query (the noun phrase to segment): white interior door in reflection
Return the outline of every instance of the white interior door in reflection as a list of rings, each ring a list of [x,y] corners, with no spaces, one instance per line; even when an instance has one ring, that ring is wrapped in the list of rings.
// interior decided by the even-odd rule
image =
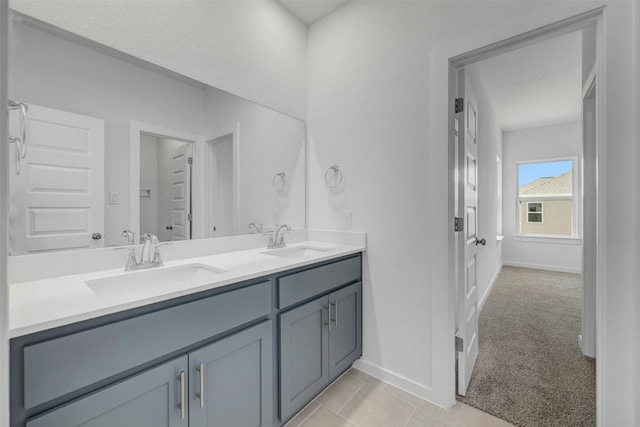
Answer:
[[[193,144],[167,138],[142,133],[140,139],[140,235],[149,234],[156,235],[160,241],[186,240],[192,238],[192,182]]]
[[[49,251],[100,247],[104,246],[104,121],[96,118],[31,104],[28,107],[26,126],[27,156],[20,160],[20,174],[16,174],[15,144],[11,144],[10,189],[10,254],[15,255]],[[10,134],[16,135],[20,134],[18,111],[12,111],[10,118]]]

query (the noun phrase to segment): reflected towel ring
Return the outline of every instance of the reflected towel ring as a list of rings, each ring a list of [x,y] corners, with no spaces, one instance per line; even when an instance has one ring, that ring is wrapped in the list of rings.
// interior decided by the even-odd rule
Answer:
[[[325,173],[325,181],[326,185],[330,188],[337,188],[342,183],[343,179],[343,174],[338,165],[334,164],[329,167]]]
[[[286,183],[286,176],[285,172],[280,172],[276,174],[275,175],[272,181],[272,184],[274,188],[277,192],[283,191],[285,189]]]
[[[14,100],[15,99],[7,98],[7,110],[20,110],[20,137],[15,137],[9,134],[9,143],[15,143],[16,147],[15,164],[16,174],[19,175],[21,170],[20,158],[24,159],[26,157],[27,143],[26,145],[27,139],[26,126],[28,105]]]

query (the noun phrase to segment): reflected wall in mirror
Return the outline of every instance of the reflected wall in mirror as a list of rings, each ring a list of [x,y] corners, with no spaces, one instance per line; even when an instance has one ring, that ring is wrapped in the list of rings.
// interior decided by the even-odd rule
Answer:
[[[9,96],[29,105],[27,127],[28,151],[19,175],[11,171],[10,249],[11,255],[127,244],[122,232],[128,228],[138,236],[149,231],[163,240],[226,236],[250,233],[249,223],[269,225],[285,222],[295,228],[305,228],[305,124],[299,120],[166,70],[15,12],[11,20],[9,59]],[[282,172],[286,175],[286,191],[274,189],[273,177]],[[19,126],[19,117],[12,112],[10,119],[13,126]]]

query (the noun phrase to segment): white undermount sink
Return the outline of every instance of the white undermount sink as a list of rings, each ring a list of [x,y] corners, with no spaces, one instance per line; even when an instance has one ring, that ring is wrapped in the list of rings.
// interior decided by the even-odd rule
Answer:
[[[303,257],[309,255],[314,255],[331,250],[331,248],[322,247],[306,246],[296,246],[292,247],[287,247],[279,249],[272,249],[267,251],[261,252],[262,254],[286,258],[296,258]]]
[[[193,286],[210,283],[215,280],[217,275],[226,271],[202,264],[189,264],[174,267],[164,268],[157,268],[148,270],[138,271],[97,279],[89,280],[85,282],[91,290],[99,296],[111,296],[137,292],[179,285],[180,287],[192,285]]]

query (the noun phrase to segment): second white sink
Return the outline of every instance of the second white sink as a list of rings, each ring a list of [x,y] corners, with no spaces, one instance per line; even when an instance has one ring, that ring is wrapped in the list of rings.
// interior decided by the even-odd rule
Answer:
[[[296,258],[303,257],[309,255],[314,255],[331,250],[331,248],[320,247],[310,246],[295,246],[293,247],[287,247],[279,249],[274,249],[262,252],[262,254],[286,258]]]
[[[115,276],[97,279],[89,280],[85,282],[92,291],[98,295],[106,297],[117,295],[139,292],[159,288],[179,285],[180,286],[185,286],[189,285],[194,286],[207,283],[215,280],[217,275],[226,271],[201,264],[189,264],[180,266],[165,268],[159,268],[141,271],[131,272]]]

